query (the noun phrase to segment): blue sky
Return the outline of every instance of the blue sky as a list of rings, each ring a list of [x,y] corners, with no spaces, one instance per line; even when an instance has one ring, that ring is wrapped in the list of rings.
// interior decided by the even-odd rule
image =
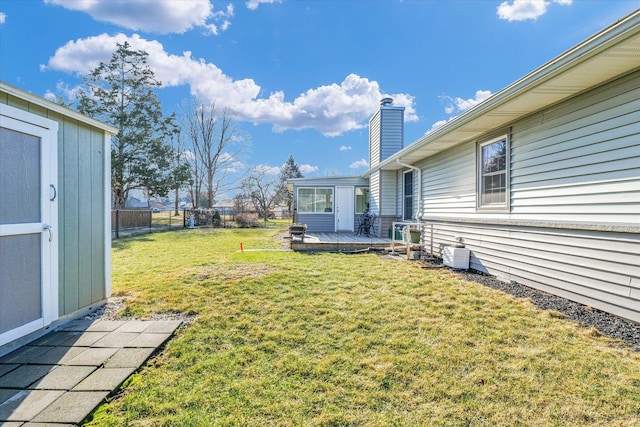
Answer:
[[[392,96],[396,104],[405,106],[405,145],[474,105],[639,7],[640,0],[469,0],[465,1],[389,0],[259,0],[239,1],[191,0],[0,0],[0,80],[43,97],[59,96],[72,97],[81,80],[80,76],[110,58],[116,44],[128,41],[135,48],[149,51],[149,63],[164,87],[157,92],[166,112],[179,111],[181,103],[193,96],[235,109],[241,132],[250,142],[235,162],[238,172],[257,166],[275,175],[291,153],[306,176],[355,175],[367,170],[368,118],[376,111],[381,97]]]

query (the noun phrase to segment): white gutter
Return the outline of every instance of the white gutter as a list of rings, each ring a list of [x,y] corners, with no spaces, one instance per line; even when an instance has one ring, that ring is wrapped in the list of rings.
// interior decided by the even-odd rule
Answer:
[[[396,161],[398,165],[411,169],[417,172],[418,192],[417,190],[418,196],[418,208],[416,214],[416,222],[420,224],[420,218],[422,214],[422,188],[421,171],[418,167],[411,165],[402,163],[399,157]]]

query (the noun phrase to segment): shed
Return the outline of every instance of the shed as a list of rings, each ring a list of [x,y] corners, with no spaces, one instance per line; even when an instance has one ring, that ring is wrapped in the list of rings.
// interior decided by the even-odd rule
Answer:
[[[79,316],[101,304],[110,294],[110,138],[118,129],[0,81],[0,355],[42,335],[49,329],[71,318]]]

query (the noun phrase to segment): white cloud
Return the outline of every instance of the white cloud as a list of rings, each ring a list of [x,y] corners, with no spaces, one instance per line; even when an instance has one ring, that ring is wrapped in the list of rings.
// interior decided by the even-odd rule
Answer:
[[[280,172],[280,167],[274,166],[263,165],[259,165],[254,168],[254,169],[259,172],[263,173],[266,175],[278,175]]]
[[[317,172],[319,168],[317,166],[307,165],[309,164],[304,164],[299,166],[299,169],[301,173],[306,174]]]
[[[283,1],[281,0],[250,0],[246,2],[246,7],[251,10],[256,10],[260,4],[265,3],[271,4],[274,3],[280,3]]]
[[[347,151],[352,149],[352,147],[350,146],[344,146],[344,145],[339,148],[340,151]]]
[[[441,98],[447,103],[445,106],[445,113],[448,114],[460,113],[465,111],[471,108],[480,103],[488,98],[492,95],[491,91],[485,90],[477,90],[474,98],[465,99],[458,97],[453,98],[448,96],[442,96]]]
[[[222,11],[213,13],[213,5],[210,0],[171,1],[141,0],[132,1],[128,0],[45,0],[45,3],[61,6],[67,9],[86,13],[99,21],[111,23],[131,30],[162,34],[177,33],[182,33],[197,27],[207,28],[209,32],[215,34],[229,27],[228,19],[233,15],[233,6],[229,5]]]
[[[62,96],[66,100],[73,101],[77,99],[77,95],[80,89],[80,86],[70,87],[65,83],[60,80],[56,85],[56,93],[48,91],[44,94],[44,98],[54,102],[56,102],[58,96]]]
[[[354,169],[366,168],[369,166],[368,161],[364,159],[360,159],[360,160],[353,162],[349,167],[349,168]]]
[[[500,19],[507,20],[511,22],[515,21],[534,20],[546,13],[548,7],[552,2],[557,4],[564,5],[571,5],[573,0],[554,0],[551,2],[544,0],[512,0],[510,1],[505,1],[498,6],[497,13]]]
[[[7,15],[5,13],[1,12],[0,13],[0,24],[4,24],[6,21],[6,19]]]
[[[381,97],[393,97],[395,105],[405,106],[405,121],[414,121],[418,119],[414,105],[414,97],[408,94],[386,94],[381,91],[377,82],[354,74],[347,75],[341,83],[334,83],[307,90],[291,101],[286,100],[284,91],[272,92],[267,98],[257,98],[262,89],[253,79],[234,80],[214,64],[192,57],[189,51],[176,55],[167,53],[160,42],[143,38],[136,34],[131,36],[103,34],[70,42],[58,49],[43,70],[52,69],[72,73],[86,74],[101,62],[108,62],[117,44],[128,42],[133,49],[146,51],[149,55],[147,62],[164,86],[189,85],[192,94],[208,102],[212,100],[222,107],[230,107],[236,112],[238,120],[251,122],[255,124],[271,124],[276,132],[292,129],[314,129],[327,136],[337,136],[349,131],[366,127],[369,118],[377,110]]]

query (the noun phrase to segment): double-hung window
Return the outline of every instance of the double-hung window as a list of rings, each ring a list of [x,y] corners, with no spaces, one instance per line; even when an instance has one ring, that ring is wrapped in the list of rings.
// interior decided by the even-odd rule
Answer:
[[[414,188],[413,171],[406,171],[403,175],[403,220],[413,220],[414,213],[413,210],[413,198]]]
[[[298,191],[297,205],[298,213],[328,213],[333,212],[333,188],[299,188]]]
[[[509,175],[508,171],[509,147],[507,135],[484,143],[479,144],[479,189],[478,206],[482,208],[508,208],[509,194],[508,190],[509,186]]]

